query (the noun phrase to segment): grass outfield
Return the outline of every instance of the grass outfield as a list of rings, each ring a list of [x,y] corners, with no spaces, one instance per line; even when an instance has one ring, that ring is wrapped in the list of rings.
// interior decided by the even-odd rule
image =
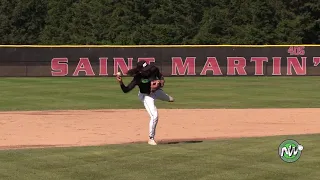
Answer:
[[[196,143],[166,144],[160,145],[155,147],[144,144],[113,145],[98,147],[60,148],[45,149],[0,151],[0,179],[21,180],[33,180],[37,179],[56,180],[104,180],[108,179],[127,180],[157,180],[172,179],[179,180],[192,179],[210,180],[214,179],[223,180],[284,180],[300,179],[313,180],[319,179],[320,175],[320,155],[320,148],[319,141],[320,135],[304,135],[302,136],[255,138],[247,138],[227,140],[221,140]],[[305,147],[300,158],[296,163],[287,163],[282,161],[277,154],[279,145],[285,138],[294,138]]]
[[[218,77],[214,78],[202,77],[168,77],[164,90],[169,94],[175,97],[176,103],[157,102],[157,108],[275,108],[273,107],[285,108],[320,107],[320,94],[318,91],[320,88],[319,77]],[[0,111],[13,110],[45,110],[68,109],[92,109],[143,108],[137,96],[138,88],[125,95],[120,89],[119,85],[114,78],[64,78],[0,78]],[[124,78],[126,84],[132,79]]]

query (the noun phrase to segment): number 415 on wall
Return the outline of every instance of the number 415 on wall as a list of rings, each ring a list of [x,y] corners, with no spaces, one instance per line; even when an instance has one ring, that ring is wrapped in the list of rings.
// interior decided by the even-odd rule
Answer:
[[[291,55],[297,55],[295,56],[300,55],[305,55],[305,52],[304,48],[306,47],[302,46],[293,46],[289,47],[289,48],[287,52]]]

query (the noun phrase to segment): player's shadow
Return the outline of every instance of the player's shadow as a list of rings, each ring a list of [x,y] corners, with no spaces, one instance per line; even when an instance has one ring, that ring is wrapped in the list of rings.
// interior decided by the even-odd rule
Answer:
[[[204,141],[200,140],[190,140],[186,141],[163,141],[158,144],[175,144],[190,143],[201,143]]]

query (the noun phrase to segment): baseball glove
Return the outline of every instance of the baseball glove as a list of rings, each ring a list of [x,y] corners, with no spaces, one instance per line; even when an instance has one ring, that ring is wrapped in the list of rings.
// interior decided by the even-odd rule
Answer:
[[[151,82],[151,92],[154,92],[163,87],[163,82],[159,80],[154,80],[152,81]]]

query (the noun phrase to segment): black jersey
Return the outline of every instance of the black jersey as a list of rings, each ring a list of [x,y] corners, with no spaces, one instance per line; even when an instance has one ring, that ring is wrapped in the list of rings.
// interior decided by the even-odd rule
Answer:
[[[151,81],[154,80],[158,79],[160,80],[164,80],[164,78],[157,67],[152,65],[149,65],[149,67],[147,71],[140,73],[134,76],[132,81],[126,86],[123,83],[120,85],[123,92],[126,93],[132,90],[137,85],[139,88],[141,93],[143,93],[150,94],[151,90]]]

